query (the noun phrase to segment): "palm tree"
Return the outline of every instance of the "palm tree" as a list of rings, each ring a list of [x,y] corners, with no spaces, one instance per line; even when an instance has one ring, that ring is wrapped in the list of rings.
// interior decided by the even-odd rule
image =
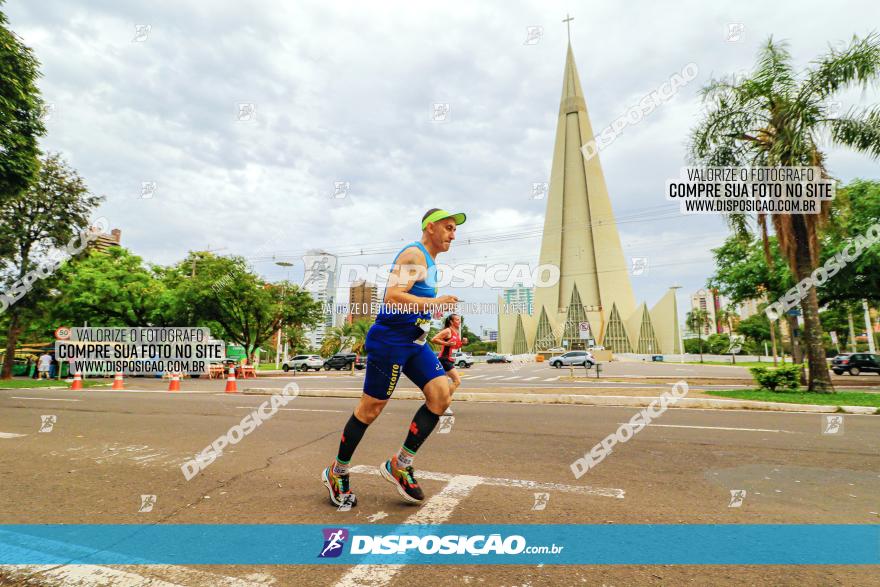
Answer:
[[[341,351],[351,344],[352,334],[353,330],[352,325],[346,322],[340,326],[331,328],[323,339],[321,349],[322,356],[331,356]]]
[[[814,166],[823,170],[823,177],[828,178],[819,142],[827,137],[833,145],[848,147],[877,159],[880,154],[880,107],[850,110],[844,115],[835,118],[831,100],[838,93],[854,85],[866,87],[880,78],[880,36],[871,34],[864,38],[854,37],[849,46],[831,50],[800,74],[794,72],[786,45],[769,39],[761,49],[755,70],[741,80],[713,80],[703,91],[703,99],[708,108],[705,118],[691,133],[690,157],[695,163],[711,166]],[[818,227],[828,216],[829,202],[823,202],[820,215],[772,215],[772,226],[797,282],[806,278],[819,263]],[[809,365],[809,391],[833,392],[823,345],[816,292],[811,288],[801,304],[804,318],[804,337]],[[744,226],[745,218],[732,218],[730,224]],[[766,228],[766,217],[759,215],[758,224]]]
[[[351,324],[351,348],[353,352],[360,354],[364,354],[365,350],[365,340],[368,332],[374,321],[367,318],[363,318],[356,321]]]
[[[711,326],[711,321],[707,310],[699,309],[695,309],[687,313],[686,318],[687,323],[692,332],[698,333],[699,343],[700,362],[703,363],[703,329],[708,326]]]

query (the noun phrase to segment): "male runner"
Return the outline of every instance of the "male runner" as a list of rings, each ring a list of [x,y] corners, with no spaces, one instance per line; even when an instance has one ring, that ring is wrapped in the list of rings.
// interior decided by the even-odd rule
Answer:
[[[413,461],[415,454],[434,428],[451,401],[449,381],[437,357],[426,343],[432,315],[432,308],[447,306],[451,309],[458,300],[450,295],[436,297],[436,267],[433,259],[440,253],[448,251],[454,238],[457,225],[465,223],[466,215],[433,208],[422,217],[422,237],[402,249],[395,258],[380,311],[366,338],[365,347],[368,355],[362,398],[343,430],[337,456],[333,464],[322,472],[322,480],[334,505],[356,505],[357,501],[350,488],[349,469],[352,456],[367,428],[380,414],[391,396],[402,373],[421,389],[426,399],[413,418],[406,438],[398,453],[380,465],[380,474],[395,486],[399,494],[408,502],[421,503],[425,496],[414,476]]]
[[[461,385],[461,379],[456,369],[452,353],[468,343],[468,338],[461,338],[461,317],[456,314],[451,314],[444,320],[444,329],[439,332],[432,338],[431,342],[442,346],[438,358],[443,368],[447,375],[451,380],[450,395]],[[451,407],[446,410],[445,415],[452,415]]]

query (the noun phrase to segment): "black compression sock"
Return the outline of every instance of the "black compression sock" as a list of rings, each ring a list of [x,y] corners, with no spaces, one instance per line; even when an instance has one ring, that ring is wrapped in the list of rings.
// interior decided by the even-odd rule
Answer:
[[[369,425],[358,420],[353,413],[343,431],[341,438],[337,457],[337,461],[342,464],[347,465],[350,461],[357,447]]]
[[[426,404],[423,404],[416,413],[411,423],[407,437],[403,445],[410,453],[415,454],[423,443],[431,433],[438,422],[440,417],[429,410]]]

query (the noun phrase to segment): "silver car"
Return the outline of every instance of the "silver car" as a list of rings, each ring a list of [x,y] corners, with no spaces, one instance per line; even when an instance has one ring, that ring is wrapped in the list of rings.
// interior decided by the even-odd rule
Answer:
[[[596,362],[592,354],[586,351],[571,351],[559,356],[551,358],[549,361],[549,365],[556,368],[560,368],[564,366],[583,366],[590,369]]]

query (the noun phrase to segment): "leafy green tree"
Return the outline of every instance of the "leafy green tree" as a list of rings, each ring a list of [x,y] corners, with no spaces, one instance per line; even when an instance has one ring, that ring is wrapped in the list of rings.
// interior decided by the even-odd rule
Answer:
[[[734,235],[730,235],[721,246],[712,250],[716,268],[715,274],[709,278],[708,287],[717,290],[736,305],[748,300],[761,298],[764,294],[771,300],[778,299],[792,284],[791,274],[783,262],[776,239],[771,236],[769,244],[772,257],[779,262],[773,263],[773,270],[767,264],[762,242],[758,239]]]
[[[5,206],[9,200],[22,194],[35,179],[39,168],[39,137],[45,134],[42,116],[45,110],[36,82],[39,75],[39,64],[31,49],[24,45],[19,37],[9,29],[7,16],[0,10],[0,207]],[[9,252],[2,250],[4,242],[0,240],[0,256],[6,256]],[[1,8],[5,1],[0,0]]]
[[[760,312],[741,320],[737,326],[737,332],[745,337],[748,341],[752,341],[759,348],[766,342],[770,342],[770,322],[764,312]]]
[[[244,259],[237,257],[219,257],[203,253],[189,256],[176,266],[165,271],[163,277],[172,294],[165,312],[166,319],[178,326],[205,326],[211,328],[212,336],[243,346],[250,362],[258,348],[266,342],[280,329],[289,336],[304,327],[316,325],[320,318],[321,307],[307,292],[288,282],[267,283],[250,271],[243,269],[246,265]],[[198,270],[193,270],[194,260]]]
[[[880,154],[880,107],[851,111],[836,119],[830,111],[832,97],[855,84],[864,87],[880,79],[880,38],[874,33],[862,39],[855,37],[849,46],[843,49],[833,49],[800,74],[794,70],[787,47],[770,39],[759,53],[757,65],[751,74],[740,80],[713,80],[704,90],[704,102],[709,106],[705,118],[692,133],[690,157],[701,164],[717,166],[812,166],[824,168],[824,155],[818,146],[821,138],[827,135],[833,144],[851,148],[875,158]],[[829,211],[825,202],[820,215],[788,214],[772,215],[772,223],[782,251],[797,281],[807,278],[820,261],[820,251],[817,230]],[[810,369],[809,391],[832,392],[833,388],[825,358],[817,295],[814,287],[801,303],[804,317],[804,337]]]
[[[855,180],[838,190],[832,206],[830,218],[821,235],[822,251],[822,263],[841,252],[852,244],[853,240],[863,236],[871,226],[880,222],[880,181]],[[850,262],[818,289],[820,303],[834,307],[858,305],[860,309],[862,299],[868,299],[872,306],[877,306],[880,301],[880,245],[865,248],[855,260]]]
[[[1,377],[7,379],[11,377],[15,348],[20,336],[34,317],[34,308],[45,295],[48,287],[44,278],[53,273],[66,257],[56,252],[63,247],[83,250],[88,243],[89,215],[102,199],[89,193],[85,181],[56,154],[50,154],[41,163],[36,181],[23,193],[7,201],[0,209],[0,242],[5,243],[14,252],[3,260],[0,274],[5,296],[2,308],[8,312],[6,351]]]
[[[168,294],[165,283],[157,274],[158,269],[146,267],[141,258],[120,247],[111,247],[105,252],[93,251],[59,271],[59,278],[54,285],[50,314],[53,322],[66,325],[79,324],[85,321],[93,325],[124,327],[169,326],[170,316],[163,315],[163,300]]]

